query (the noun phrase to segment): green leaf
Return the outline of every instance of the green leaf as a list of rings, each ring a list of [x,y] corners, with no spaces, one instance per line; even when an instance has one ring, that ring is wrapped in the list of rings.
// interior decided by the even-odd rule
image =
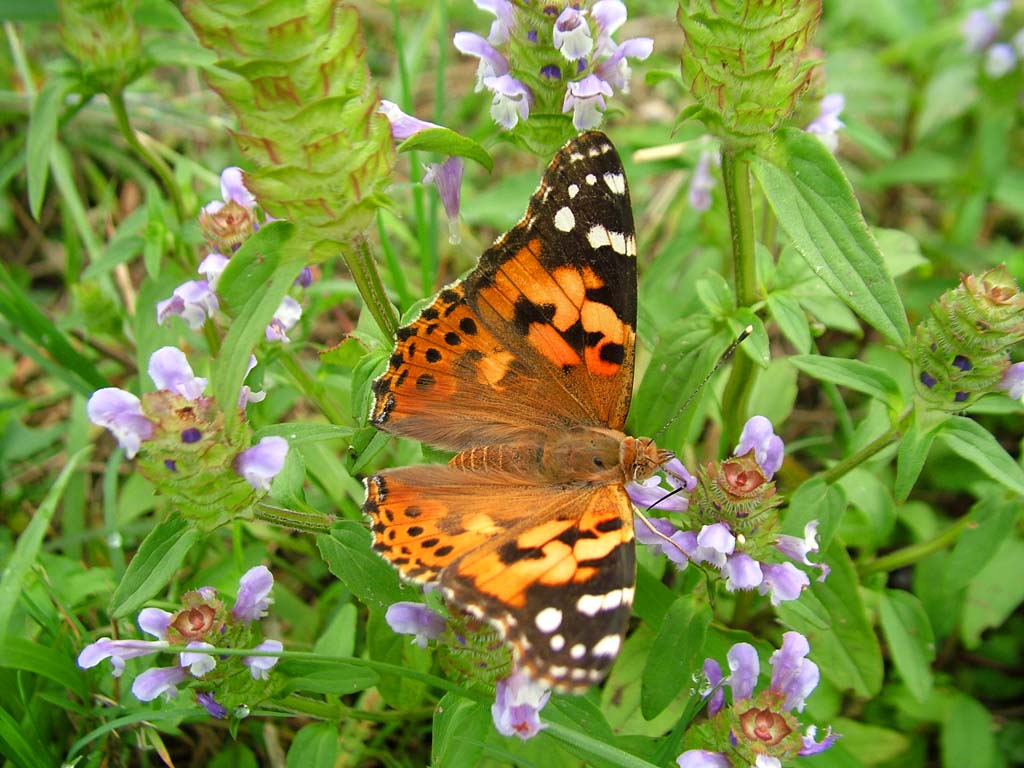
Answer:
[[[32,106],[26,141],[26,166],[30,211],[33,218],[38,220],[45,194],[49,171],[51,152],[57,137],[59,119],[65,95],[71,91],[72,83],[60,77],[51,77],[39,92]]]
[[[960,694],[955,697],[944,722],[940,736],[942,764],[943,768],[994,768],[997,751],[991,714],[981,703],[967,695]]]
[[[490,173],[493,169],[493,160],[484,147],[474,140],[443,127],[435,127],[420,131],[402,142],[397,148],[397,152],[422,151],[434,152],[438,154],[460,156],[473,160],[485,168]]]
[[[541,733],[560,742],[575,755],[583,757],[587,765],[611,765],[623,768],[657,768],[654,764],[584,733],[574,730],[559,723],[548,722],[548,727]]]
[[[4,707],[0,707],[0,753],[8,759],[9,764],[23,768],[45,768],[59,763],[47,749],[45,744],[41,743],[36,736],[37,729],[32,727],[26,728],[13,717]]]
[[[574,739],[561,740],[563,749],[583,760],[584,764],[592,768],[614,768],[622,764],[617,757],[593,749],[593,742],[611,744],[614,740],[612,729],[597,703],[589,698],[574,697],[554,697],[542,713],[541,718],[544,723],[565,728],[567,732],[586,736],[586,740]]]
[[[819,521],[818,536],[821,552],[828,549],[848,504],[846,495],[839,486],[825,482],[822,478],[816,476],[802,483],[791,496],[783,526],[782,533],[802,537],[804,528],[808,522],[815,519]]]
[[[907,735],[896,730],[862,722],[847,718],[832,718],[833,731],[842,735],[839,742],[847,753],[857,758],[860,765],[869,766],[883,765],[898,766],[906,765],[898,759],[907,752],[911,745],[911,740]],[[822,754],[820,762],[813,765],[832,767],[830,751]]]
[[[187,553],[200,537],[200,533],[187,519],[175,516],[160,523],[146,536],[124,574],[111,599],[110,613],[113,618],[120,618],[133,613],[164,589],[181,565]]]
[[[292,447],[304,444],[325,441],[336,440],[351,441],[356,428],[329,424],[322,424],[299,422],[284,422],[263,427],[255,432],[253,440],[257,443],[263,436],[281,436],[286,438]]]
[[[967,526],[950,554],[946,572],[946,589],[951,592],[964,588],[982,570],[1002,544],[1012,536],[1021,508],[1021,501],[1000,499],[989,496],[981,499],[973,506],[968,515]]]
[[[951,450],[974,464],[992,479],[1019,495],[1024,495],[1024,471],[1005,450],[991,433],[970,418],[959,416],[951,416],[942,426],[937,434]]]
[[[932,692],[933,678],[930,665],[935,656],[934,634],[925,609],[917,597],[907,591],[887,589],[879,593],[879,612],[881,625],[893,663],[910,692],[918,702],[924,702]]]
[[[814,655],[821,663],[822,674],[840,688],[854,691],[858,696],[871,697],[879,692],[883,679],[883,665],[881,651],[860,596],[857,575],[846,548],[836,538],[822,559],[831,566],[831,573],[823,583],[813,579],[810,588],[796,601],[782,603],[776,610],[783,624],[806,635]],[[808,596],[813,596],[818,604],[807,601]]]
[[[89,699],[89,689],[82,671],[72,662],[67,654],[57,647],[40,643],[10,634],[0,639],[0,668],[5,668],[26,671],[47,678],[68,691],[74,692],[83,702]]]
[[[324,534],[317,536],[317,546],[330,571],[338,578],[366,605],[385,609],[394,603],[407,599],[415,599],[415,592],[410,588],[402,588],[396,570],[372,550],[372,538],[370,533],[362,524],[352,521],[340,521],[333,526],[330,535]]]
[[[43,539],[55,513],[58,504],[73,474],[91,450],[91,446],[79,451],[71,456],[47,492],[42,502],[19,537],[0,577],[0,638],[8,634],[8,625],[15,606],[26,588],[29,573],[33,569],[40,551]]]
[[[706,603],[684,595],[672,604],[660,626],[643,672],[642,685],[641,710],[645,719],[651,720],[663,711],[676,697],[683,688],[691,684],[693,674],[699,667],[707,630],[712,618],[710,609]]]
[[[334,768],[342,756],[339,732],[335,723],[319,722],[305,725],[295,735],[287,754],[287,768]]]
[[[919,476],[942,422],[938,421],[925,422],[926,413],[921,409],[916,409],[913,420],[902,436],[897,455],[897,471],[893,492],[898,503],[907,499]]]
[[[432,726],[431,764],[437,766],[474,766],[480,764],[486,740],[493,728],[489,707],[450,692],[438,702]]]
[[[898,277],[920,266],[928,264],[928,260],[921,253],[918,241],[910,234],[901,230],[880,228],[873,228],[872,231],[883,254],[888,270],[894,277]]]
[[[894,378],[882,369],[857,360],[811,355],[798,355],[790,358],[791,362],[800,370],[816,378],[834,383],[864,393],[885,403],[889,408],[898,409],[902,400],[899,387]]]
[[[379,679],[378,673],[356,660],[336,659],[313,660],[283,659],[277,667],[287,680],[284,692],[289,693],[297,691],[335,695],[346,695],[375,686]]]
[[[982,633],[987,629],[1003,625],[1024,600],[1024,543],[1017,536],[1005,540],[989,561],[973,578],[967,588],[960,629],[964,644],[969,648],[975,648],[980,644]]]
[[[785,293],[776,292],[768,295],[767,302],[770,313],[784,335],[793,345],[799,353],[804,354],[811,352],[812,340],[809,323],[806,315],[798,300]]]
[[[849,182],[835,158],[817,138],[797,129],[782,129],[775,134],[774,155],[770,160],[755,159],[753,170],[779,222],[810,267],[840,299],[892,342],[902,348],[911,334],[901,299],[876,242],[866,224]]]

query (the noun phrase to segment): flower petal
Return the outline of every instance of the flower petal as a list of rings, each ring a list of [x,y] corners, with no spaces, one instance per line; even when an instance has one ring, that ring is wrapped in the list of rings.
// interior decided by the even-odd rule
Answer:
[[[551,691],[529,679],[525,672],[518,670],[508,677],[498,681],[495,704],[491,708],[492,716],[496,729],[505,736],[517,736],[525,741],[535,735],[546,726],[540,721],[539,712],[546,705]]]
[[[269,594],[274,584],[274,576],[267,567],[260,565],[250,569],[240,578],[237,598],[231,612],[232,617],[237,621],[249,622],[261,619],[266,616],[270,605],[274,602]]]
[[[760,665],[757,653],[753,646],[747,643],[737,643],[732,646],[726,655],[731,673],[729,680],[734,702],[751,697],[759,675]]]
[[[153,700],[162,694],[167,698],[171,698],[177,695],[177,685],[185,681],[188,676],[185,670],[179,667],[171,667],[167,668],[152,668],[140,674],[132,684],[132,694],[141,701],[149,701]]]
[[[87,404],[87,414],[90,421],[99,426],[107,428],[115,437],[129,460],[137,454],[142,442],[152,437],[155,426],[142,413],[140,399],[133,394],[117,388],[108,387],[98,390],[91,396]]]
[[[404,601],[392,604],[387,610],[385,618],[394,633],[414,635],[417,643],[424,649],[427,645],[428,640],[437,638],[443,633],[446,627],[446,622],[445,618],[424,604]]]
[[[261,439],[258,444],[242,452],[236,456],[234,463],[235,471],[244,478],[257,490],[269,490],[273,479],[283,468],[289,448],[287,440],[279,436],[269,436]]]
[[[242,663],[249,668],[253,679],[262,680],[267,680],[271,669],[278,663],[280,657],[274,656],[251,656],[242,658]],[[283,644],[277,640],[269,639],[264,641],[253,650],[267,652],[280,653],[283,649]]]
[[[193,401],[201,396],[208,382],[206,378],[196,377],[183,352],[178,348],[171,346],[165,346],[153,352],[149,360],[148,369],[148,374],[158,389],[170,391],[180,395],[188,400]]]

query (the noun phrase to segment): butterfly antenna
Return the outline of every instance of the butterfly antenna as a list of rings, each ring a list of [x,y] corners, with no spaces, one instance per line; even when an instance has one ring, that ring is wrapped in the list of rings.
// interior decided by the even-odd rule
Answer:
[[[634,507],[634,512],[652,533],[669,545],[676,549],[686,557],[689,558],[689,556],[678,543],[674,541],[656,528],[648,517],[642,512],[638,508]],[[649,511],[666,499],[683,489],[675,489],[664,496],[647,507],[645,511]]]
[[[652,437],[656,439],[666,432],[669,427],[686,411],[710,380],[718,371],[732,356],[738,347],[753,331],[753,325],[748,325],[722,354],[714,366],[694,389],[676,412]]]

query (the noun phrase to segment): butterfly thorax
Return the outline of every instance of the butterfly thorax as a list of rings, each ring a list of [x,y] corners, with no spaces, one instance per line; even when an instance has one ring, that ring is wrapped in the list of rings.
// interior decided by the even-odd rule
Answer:
[[[632,438],[619,431],[607,428],[583,427],[576,430],[544,432],[532,437],[508,443],[476,447],[460,452],[451,460],[450,465],[463,470],[506,474],[535,483],[559,485],[599,485],[644,480],[651,474],[672,455],[657,448],[650,438]]]

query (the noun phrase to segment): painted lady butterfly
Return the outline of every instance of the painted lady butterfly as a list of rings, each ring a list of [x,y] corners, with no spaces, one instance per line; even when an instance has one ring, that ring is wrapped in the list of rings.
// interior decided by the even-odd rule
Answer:
[[[371,518],[376,550],[411,581],[438,583],[447,600],[498,628],[513,648],[517,665],[536,681],[561,691],[579,693],[603,678],[620,649],[630,618],[635,580],[633,509],[623,484],[648,477],[672,456],[649,440],[623,435],[632,391],[636,313],[636,239],[626,179],[619,156],[605,135],[592,131],[570,140],[552,160],[521,221],[483,254],[477,267],[462,280],[444,289],[413,323],[399,329],[388,369],[373,385],[372,423],[384,430],[459,453],[446,465],[422,465],[386,470],[367,478],[364,510]]]

